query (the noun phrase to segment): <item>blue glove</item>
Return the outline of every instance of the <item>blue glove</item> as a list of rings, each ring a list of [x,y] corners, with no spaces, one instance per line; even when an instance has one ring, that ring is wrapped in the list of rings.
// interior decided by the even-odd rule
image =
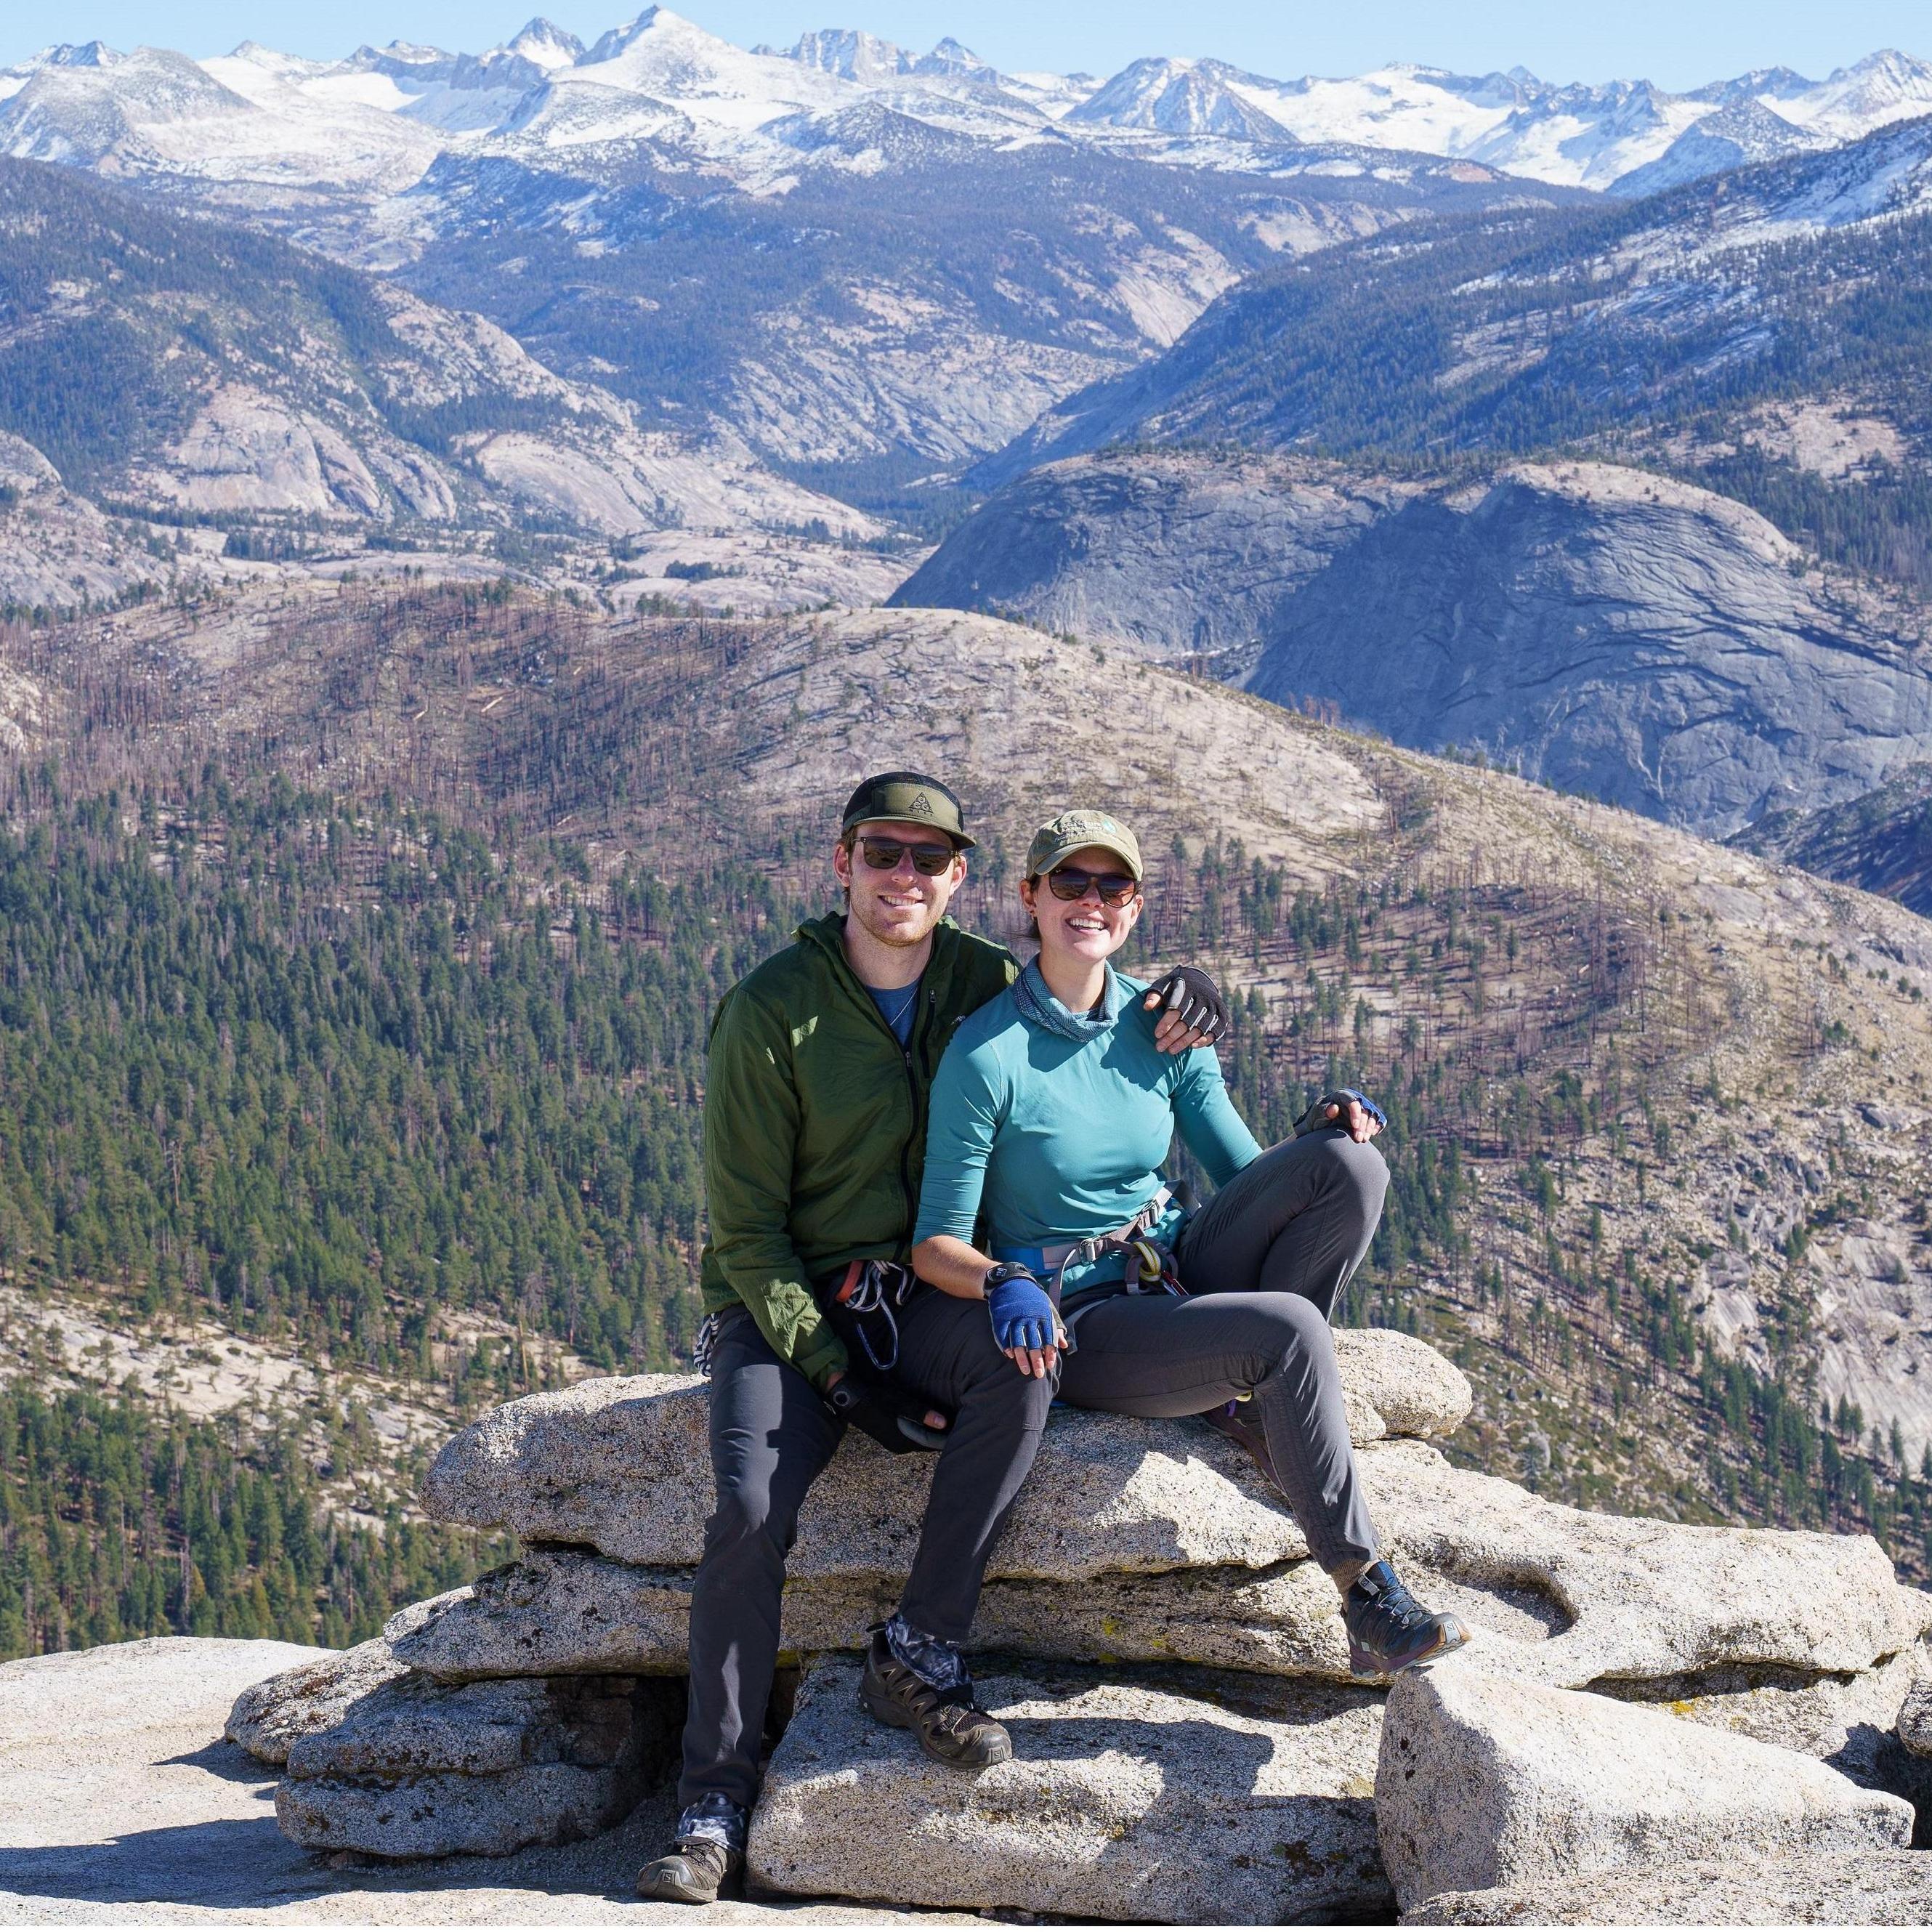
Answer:
[[[1030,1275],[1019,1272],[998,1280],[990,1275],[986,1285],[986,1301],[995,1342],[1003,1351],[1016,1348],[1043,1350],[1055,1346],[1056,1316],[1053,1302],[1039,1281]]]

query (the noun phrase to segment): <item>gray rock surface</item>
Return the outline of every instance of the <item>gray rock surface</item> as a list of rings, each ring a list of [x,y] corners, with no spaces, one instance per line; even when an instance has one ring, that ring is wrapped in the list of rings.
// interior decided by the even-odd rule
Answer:
[[[682,1710],[681,1686],[619,1676],[500,1680],[448,1688],[412,1675],[383,1684],[352,1704],[333,1727],[294,1739],[277,1798],[278,1820],[289,1837],[314,1850],[356,1851],[400,1858],[507,1854],[526,1845],[579,1839],[620,1820],[669,1762]]]
[[[1358,1425],[1352,1415],[1352,1438],[1358,1446],[1387,1437],[1430,1438],[1448,1436],[1466,1420],[1473,1404],[1473,1390],[1465,1373],[1446,1357],[1422,1340],[1386,1328],[1336,1328],[1333,1334],[1345,1396],[1365,1412]]]
[[[1036,1670],[982,1678],[981,1698],[1013,1731],[1016,1760],[965,1775],[926,1760],[908,1734],[879,1726],[856,1706],[857,1665],[842,1659],[820,1663],[801,1685],[796,1712],[774,1756],[751,1830],[750,1869],[759,1881],[792,1892],[1166,1923],[1279,1923],[1387,1906],[1370,1798],[1380,1712],[1374,1693],[1337,1687],[1269,1685],[1258,1695],[1251,1680],[1206,1676],[1174,1684],[1102,1681],[1093,1672]]]
[[[1484,1631],[1471,1648],[1486,1667],[1556,1685],[1582,1686],[1603,1677],[1655,1680],[1738,1664],[1783,1666],[1804,1672],[1860,1672],[1908,1648],[1917,1634],[1918,1606],[1896,1583],[1888,1558],[1871,1538],[1690,1526],[1579,1510],[1541,1498],[1504,1480],[1455,1468],[1427,1444],[1393,1441],[1365,1449],[1359,1460],[1375,1518],[1397,1559],[1468,1584],[1514,1586],[1562,1612],[1564,1628],[1543,1643]]]
[[[878,1906],[723,1904],[703,1913],[638,1900],[632,1889],[636,1870],[669,1839],[676,1806],[668,1789],[652,1792],[620,1827],[564,1847],[532,1846],[505,1858],[454,1858],[428,1865],[312,1856],[276,1828],[272,1786],[253,1759],[220,1736],[226,1713],[244,1688],[316,1653],[279,1642],[172,1637],[59,1654],[0,1665],[0,1921],[28,1924],[584,1925],[830,1922],[874,1925],[886,1915]]]
[[[1058,1660],[1187,1663],[1274,1674],[1348,1679],[1347,1646],[1331,1582],[1315,1564],[1305,1561],[1261,1571],[1232,1568],[1098,1576],[1073,1592],[1052,1583],[995,1580],[985,1588],[974,1632],[976,1649]],[[692,1571],[625,1565],[582,1550],[541,1547],[437,1601],[434,1614],[410,1634],[388,1633],[398,1661],[445,1681],[605,1672],[658,1675],[684,1671]],[[781,1642],[787,1661],[823,1651],[862,1649],[869,1627],[896,1606],[898,1580],[794,1582],[786,1591]],[[1522,1593],[1468,1586],[1412,1570],[1409,1579],[1432,1605],[1453,1609],[1488,1632],[1524,1642],[1547,1636],[1549,1611]]]
[[[1480,747],[1543,782],[1720,836],[1771,808],[1836,805],[1869,790],[1896,769],[1932,754],[1932,680],[1885,614],[1834,598],[1772,525],[1732,500],[1633,470],[1570,464],[1517,467],[1462,491],[1412,502],[1372,528],[1300,590],[1266,641],[1247,688],[1284,704],[1317,699],[1413,748]]]
[[[1406,1910],[1439,1893],[1528,1887],[1575,1874],[1637,1868],[1654,1870],[1694,1858],[1756,1860],[1904,1848],[1912,1835],[1912,1808],[1891,1795],[1863,1790],[1815,1760],[1636,1706],[1492,1676],[1460,1656],[1404,1673],[1390,1692],[1375,1786],[1382,1850],[1399,1900]]]
[[[1561,1684],[1674,1676],[1721,1665],[1769,1664],[1810,1672],[1858,1672],[1906,1648],[1918,1626],[1882,1552],[1870,1538],[1696,1527],[1582,1512],[1538,1498],[1514,1484],[1454,1468],[1428,1443],[1400,1438],[1370,1443],[1359,1456],[1376,1522],[1400,1562],[1526,1618],[1474,1612],[1492,1666]],[[1157,1424],[1056,1410],[1033,1475],[988,1570],[994,1585],[1106,1581],[1087,1627],[1121,1632],[1114,1656],[1144,1654],[1166,1599],[1126,1577],[1217,1568],[1280,1574],[1307,1556],[1300,1530],[1240,1451],[1194,1420]],[[586,1545],[619,1562],[670,1571],[694,1566],[711,1499],[700,1384],[694,1378],[645,1377],[597,1381],[512,1402],[471,1424],[436,1459],[425,1492],[433,1514],[484,1527],[505,1526],[530,1540]],[[896,1585],[909,1567],[931,1467],[850,1441],[808,1499],[790,1572],[798,1585]],[[1304,1582],[1252,1592],[1224,1626],[1273,1630],[1280,1668],[1323,1669],[1334,1658],[1333,1630],[1310,1625],[1320,1596]],[[986,1629],[1016,1636],[1038,1616],[1023,1594],[1006,1598],[989,1592]],[[638,1669],[675,1669],[660,1646],[672,1606],[657,1599],[638,1606],[650,1623]],[[1412,1423],[1428,1378],[1384,1374],[1376,1396]],[[858,1613],[851,1597],[820,1598],[814,1635]],[[466,1674],[484,1666],[446,1652],[436,1670]],[[518,1639],[489,1667],[534,1652]],[[561,1634],[546,1628],[530,1640],[556,1646]],[[448,1629],[474,1628],[468,1609]],[[1383,1366],[1414,1358],[1382,1351]]]
[[[437,1859],[459,1856],[501,1858],[532,1845],[561,1845],[581,1840],[618,1822],[634,1808],[642,1792],[641,1782],[614,1768],[541,1762],[484,1777],[425,1771],[398,1780],[331,1778],[284,1780],[274,1795],[277,1821],[285,1836],[311,1851],[356,1852],[395,1859]]]
[[[265,1763],[283,1764],[296,1739],[332,1728],[362,1698],[404,1673],[408,1666],[391,1651],[390,1640],[406,1635],[433,1616],[448,1598],[441,1597],[407,1606],[390,1619],[382,1636],[340,1652],[316,1652],[311,1660],[248,1687],[235,1700],[224,1732],[226,1737]]]
[[[1697,1861],[1652,1870],[1612,1872],[1547,1880],[1526,1887],[1440,1894],[1402,1915],[1400,1923],[1418,1925],[1883,1925],[1922,1926],[1932,1922],[1932,1854],[1866,1850],[1852,1853],[1812,1852],[1799,1860]]]
[[[1920,1757],[1932,1757],[1932,1675],[1922,1665],[1915,1672],[1896,1719],[1896,1733],[1907,1750]]]
[[[1599,1678],[1588,1688],[1600,1694],[1652,1706],[1676,1717],[1829,1761],[1858,1782],[1868,1782],[1876,1772],[1875,1748],[1898,1723],[1918,1667],[1914,1653],[1905,1651],[1867,1670],[1850,1673],[1799,1671],[1786,1666],[1744,1664],[1717,1666],[1695,1674],[1646,1680]]]
[[[1334,554],[1414,494],[1412,486],[1367,479],[1335,464],[1246,454],[1207,456],[1158,452],[1080,458],[1045,466],[994,491],[895,593],[891,603],[1015,614],[1048,628],[1158,657],[1253,650],[1273,629],[1286,601]]]
[[[423,1496],[430,1514],[446,1520],[510,1528],[527,1540],[586,1544],[617,1560],[657,1568],[694,1565],[712,1502],[702,1378],[642,1376],[598,1379],[514,1401],[481,1418],[447,1444],[431,1467]],[[1056,1411],[1030,1480],[993,1559],[992,1576],[1073,1582],[1102,1573],[1229,1563],[1262,1568],[1306,1556],[1306,1543],[1278,1502],[1252,1492],[1242,1453],[1196,1422],[1148,1425],[1076,1411]],[[909,1568],[932,1470],[926,1458],[896,1458],[854,1433],[807,1500],[790,1567],[795,1577],[903,1576]],[[1342,1362],[1355,1427],[1365,1441],[1379,1438],[1394,1426],[1442,1432],[1460,1422],[1471,1400],[1466,1378],[1413,1337],[1365,1330],[1346,1344]],[[1378,1406],[1384,1401],[1400,1420],[1394,1426]]]

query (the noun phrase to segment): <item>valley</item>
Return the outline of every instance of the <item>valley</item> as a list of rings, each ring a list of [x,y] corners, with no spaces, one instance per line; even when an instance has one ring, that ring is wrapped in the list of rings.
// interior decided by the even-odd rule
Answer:
[[[1076,792],[1129,814],[1154,862],[1147,956],[1203,959],[1240,996],[1226,1060],[1238,1102],[1268,1138],[1329,1081],[1358,1080],[1389,1104],[1396,1191],[1350,1316],[1415,1330],[1454,1352],[1478,1390],[1465,1454],[1564,1499],[1681,1518],[1872,1528],[1910,1575],[1930,1558],[1932,1258],[1925,1216],[1932,932],[1904,908],[1591,802],[1360,737],[1195,676],[964,613],[830,610],[784,620],[616,619],[556,597],[350,585],[317,597],[258,590],[190,613],[150,607],[0,638],[24,704],[0,763],[15,938],[6,1090],[20,1120],[0,1194],[10,1352],[171,1427],[215,1432],[236,1470],[304,1444],[319,1503],[358,1535],[407,1540],[415,1472],[436,1426],[552,1378],[679,1361],[694,1330],[703,1014],[722,987],[824,902],[824,809],[854,770],[904,758],[952,776],[988,833],[963,916],[1012,937],[1014,858],[1032,822]],[[249,1612],[248,1564],[223,1570],[224,1634],[299,1633],[302,1611]],[[64,1599],[51,1558],[31,1589],[44,1620]],[[395,1586],[448,1561],[419,1542]],[[381,1621],[382,1586],[364,1581],[361,1616]],[[83,1550],[103,1504],[77,1504]]]
[[[1154,858],[1143,960],[1204,963],[1237,997],[1223,1063],[1264,1141],[1345,1079],[1388,1105],[1394,1192],[1348,1318],[1419,1333],[1456,1358],[1477,1392],[1455,1455],[1572,1504],[1676,1519],[1873,1532],[1907,1576],[1932,1576],[1932,954],[1923,824],[1932,742],[1925,244],[1932,214],[1932,68],[1888,52],[1818,80],[1767,70],[1687,92],[1400,67],[1330,80],[1151,54],[1112,76],[1000,73],[951,40],[924,54],[837,28],[748,50],[657,7],[586,44],[540,20],[482,55],[394,44],[333,60],[63,46],[0,76],[0,1648],[10,1654],[167,1630],[340,1645],[503,1552],[416,1509],[426,1454],[483,1406],[587,1376],[683,1365],[696,1336],[705,1020],[722,989],[826,902],[826,813],[863,770],[912,764],[947,774],[986,830],[962,916],[1018,943],[1013,884],[1032,824],[1078,798],[1119,811]]]

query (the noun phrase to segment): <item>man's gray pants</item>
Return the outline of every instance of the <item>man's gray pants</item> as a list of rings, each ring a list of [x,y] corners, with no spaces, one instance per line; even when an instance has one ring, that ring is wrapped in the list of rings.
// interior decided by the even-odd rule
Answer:
[[[717,1498],[691,1602],[689,1696],[679,1794],[681,1806],[716,1792],[747,1810],[757,1796],[760,1739],[776,1666],[785,1564],[806,1493],[836,1450],[843,1432],[807,1378],[775,1354],[748,1313],[728,1316],[716,1340],[710,1382],[710,1432]],[[1025,1377],[995,1345],[986,1306],[926,1288],[899,1310],[898,1382],[954,1418],[945,1448],[933,1460],[933,1480],[914,1566],[899,1606],[914,1628],[958,1645],[968,1636],[990,1552],[1034,1460],[1054,1394],[1053,1380]]]
[[[1388,1167],[1375,1147],[1330,1128],[1276,1144],[1242,1170],[1187,1222],[1178,1245],[1177,1267],[1187,1297],[1120,1294],[1078,1315],[1076,1352],[1063,1364],[1061,1395],[1076,1406],[1144,1418],[1200,1414],[1252,1390],[1275,1470],[1315,1558],[1329,1572],[1375,1560],[1377,1544],[1352,1450],[1329,1318],[1337,1297],[1367,1250],[1379,1220],[1388,1184]]]

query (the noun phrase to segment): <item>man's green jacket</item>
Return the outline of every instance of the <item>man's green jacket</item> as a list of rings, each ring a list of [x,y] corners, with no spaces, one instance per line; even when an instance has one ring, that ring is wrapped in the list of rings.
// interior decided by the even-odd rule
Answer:
[[[932,1078],[957,1022],[1006,988],[1018,970],[1006,950],[942,920],[922,980],[910,1046],[902,1046],[844,956],[842,913],[801,925],[794,944],[757,967],[724,996],[711,1023],[704,1126],[705,1177],[711,1240],[702,1255],[702,1292],[707,1313],[742,1303],[776,1352],[820,1386],[848,1364],[844,1349],[820,1314],[812,1288],[853,1258],[904,1258],[909,1255],[917,1205]]]

